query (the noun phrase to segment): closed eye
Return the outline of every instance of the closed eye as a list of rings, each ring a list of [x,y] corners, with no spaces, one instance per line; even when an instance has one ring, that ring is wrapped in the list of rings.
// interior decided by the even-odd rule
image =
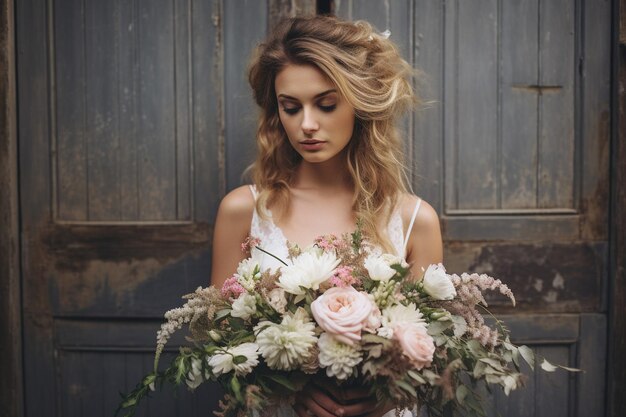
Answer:
[[[299,107],[283,107],[283,111],[288,114],[291,115],[293,115],[297,113],[300,109]]]

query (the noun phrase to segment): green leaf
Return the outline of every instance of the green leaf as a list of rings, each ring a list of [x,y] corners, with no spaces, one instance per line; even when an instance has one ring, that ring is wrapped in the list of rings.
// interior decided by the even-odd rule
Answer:
[[[297,389],[285,376],[278,374],[268,374],[267,377],[268,378],[277,383],[289,389],[291,391],[296,393]]]
[[[544,359],[540,366],[541,366],[542,369],[547,372],[554,372],[557,368],[558,367],[553,365],[544,358]]]
[[[428,328],[427,330],[428,334],[432,336],[436,336],[442,333],[449,328],[452,327],[453,323],[449,321],[436,321],[428,324]]]
[[[528,363],[532,370],[534,370],[534,366],[535,362],[534,352],[530,348],[525,345],[523,345],[518,347],[518,350],[523,359]]]
[[[237,400],[241,403],[243,403],[243,397],[241,391],[241,386],[239,381],[237,377],[235,376],[231,379],[230,386],[230,387]]]
[[[215,322],[217,322],[230,314],[232,310],[230,309],[224,309],[217,311],[217,312],[213,320]]]
[[[399,380],[395,382],[397,386],[398,386],[404,390],[409,393],[414,397],[417,397],[417,392],[413,386],[402,380]]]
[[[490,358],[482,358],[478,360],[485,363],[486,363],[490,365],[494,368],[500,370],[502,370],[502,366],[500,362],[498,360]]]
[[[419,383],[421,384],[425,384],[426,382],[426,381],[419,373],[412,370],[408,370],[407,372],[409,376]]]
[[[459,404],[463,404],[465,399],[469,393],[469,392],[468,388],[464,385],[459,385],[456,390],[456,398],[459,403]]]

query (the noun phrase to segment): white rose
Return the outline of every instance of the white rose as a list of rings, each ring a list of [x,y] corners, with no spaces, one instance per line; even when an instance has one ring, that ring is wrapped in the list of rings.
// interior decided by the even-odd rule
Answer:
[[[208,359],[208,363],[212,370],[214,375],[218,376],[234,370],[236,375],[245,375],[251,372],[254,367],[258,364],[259,348],[256,343],[242,343],[242,344],[228,349],[223,353],[216,354]],[[245,362],[235,363],[234,358],[242,356],[246,358]]]
[[[321,283],[330,278],[340,261],[334,253],[324,252],[320,254],[309,252],[305,252],[294,259],[293,264],[282,268],[282,272],[277,285],[289,293],[299,295],[304,294],[304,289],[309,289],[318,290]]]
[[[247,293],[242,293],[232,304],[231,316],[241,318],[246,320],[256,313],[256,297]]]
[[[191,369],[188,374],[185,382],[188,386],[192,390],[196,388],[205,380],[209,379],[210,375],[207,368],[203,376],[202,369],[202,362],[200,359],[193,357],[191,360]],[[150,387],[152,391],[154,391],[153,387]]]
[[[287,301],[285,295],[285,291],[281,288],[276,288],[272,290],[267,294],[267,301],[270,306],[280,314],[284,314],[286,311]]]
[[[452,282],[448,275],[446,273],[445,269],[441,263],[437,265],[433,264],[428,267],[424,275],[423,282],[424,290],[433,298],[439,300],[448,300],[453,299],[456,295],[456,291]]]
[[[379,256],[371,255],[365,260],[364,265],[368,272],[371,279],[377,281],[387,281],[396,274],[396,270],[390,267],[391,265],[404,263],[399,257],[389,254],[384,254]]]

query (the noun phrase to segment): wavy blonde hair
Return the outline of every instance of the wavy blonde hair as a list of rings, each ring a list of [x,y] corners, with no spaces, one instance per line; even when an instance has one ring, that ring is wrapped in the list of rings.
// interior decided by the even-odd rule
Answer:
[[[411,84],[413,69],[400,55],[396,46],[389,40],[377,33],[369,23],[363,21],[349,22],[326,16],[288,18],[280,23],[266,41],[257,47],[249,72],[249,79],[255,100],[261,110],[257,133],[257,158],[250,168],[252,179],[260,191],[256,209],[263,216],[267,216],[266,207],[278,208],[280,216],[288,212],[290,196],[289,189],[301,157],[292,147],[280,122],[274,82],[277,75],[287,64],[313,65],[323,72],[336,86],[340,93],[355,110],[355,127],[345,153],[347,168],[354,186],[353,210],[370,242],[379,244],[388,252],[392,247],[387,235],[379,230],[377,219],[389,219],[401,193],[409,189],[400,136],[396,126],[402,114],[418,101]]]

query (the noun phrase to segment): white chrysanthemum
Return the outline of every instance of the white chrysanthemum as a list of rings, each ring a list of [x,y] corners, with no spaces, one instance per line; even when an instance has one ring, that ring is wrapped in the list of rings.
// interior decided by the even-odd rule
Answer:
[[[216,354],[208,359],[208,363],[216,377],[234,370],[236,375],[245,375],[251,372],[254,367],[258,364],[259,346],[255,343],[242,343],[242,344],[228,349],[223,353]],[[246,357],[245,361],[238,363],[240,361],[239,357]]]
[[[402,259],[394,255],[388,254],[383,254],[381,255],[371,255],[367,257],[364,263],[364,267],[366,268],[371,279],[375,281],[387,281],[395,275],[397,271],[390,267],[395,264],[402,264]]]
[[[236,317],[246,320],[256,313],[256,297],[248,293],[242,293],[232,304],[231,316]]]
[[[309,289],[318,290],[321,283],[330,278],[340,261],[334,253],[326,252],[319,254],[316,252],[304,252],[293,260],[293,264],[282,268],[282,272],[277,284],[287,292],[292,294],[301,295],[305,293],[302,287]]]
[[[192,390],[196,388],[204,381],[209,379],[210,375],[207,368],[203,376],[202,369],[202,362],[200,359],[193,357],[191,360],[191,369],[188,374],[185,382],[188,386]]]
[[[255,332],[260,331],[257,336],[257,342],[261,354],[271,369],[282,370],[290,370],[295,369],[308,357],[310,349],[317,341],[314,330],[315,328],[315,323],[311,321],[304,309],[300,308],[295,314],[288,314],[284,316],[281,324],[278,324],[266,321],[261,322],[254,328]]]
[[[239,263],[236,274],[237,280],[245,289],[249,291],[253,291],[257,280],[260,279],[261,274],[260,271],[260,266],[258,256],[254,255],[255,256],[245,259]]]
[[[423,280],[423,286],[425,291],[432,297],[437,300],[448,300],[453,299],[456,295],[456,290],[450,278],[446,273],[446,271],[442,264],[434,265],[436,264],[431,264],[425,272]]]
[[[330,377],[335,377],[340,380],[346,379],[354,373],[358,364],[362,361],[362,356],[356,345],[352,346],[340,342],[328,333],[322,333],[319,338],[318,342],[319,352],[319,362],[321,367],[326,369],[326,374]]]
[[[399,324],[422,324],[425,328],[426,324],[422,314],[413,302],[406,306],[399,304],[393,306],[382,310],[381,327],[376,331],[380,336],[391,339],[393,336],[395,326]]]

